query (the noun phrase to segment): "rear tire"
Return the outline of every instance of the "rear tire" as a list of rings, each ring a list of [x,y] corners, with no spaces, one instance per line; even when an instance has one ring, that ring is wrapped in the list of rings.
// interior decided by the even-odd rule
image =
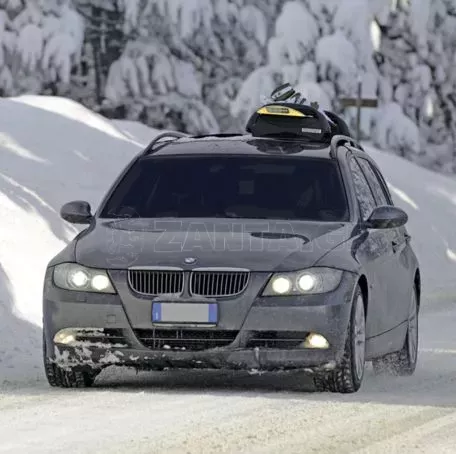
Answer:
[[[414,286],[409,311],[407,332],[403,348],[399,351],[384,356],[373,360],[372,364],[374,372],[379,375],[411,376],[415,371],[417,363],[419,334],[418,323],[418,315],[417,292]]]
[[[76,368],[68,368],[64,369],[54,363],[47,357],[46,350],[46,343],[44,333],[43,334],[43,359],[45,374],[49,385],[53,387],[68,388],[86,388],[92,386],[98,373],[95,371],[91,372]]]
[[[327,391],[341,393],[352,393],[357,392],[360,388],[364,377],[365,361],[365,319],[364,300],[361,289],[358,285],[353,298],[351,314],[348,329],[344,354],[342,359],[335,369],[331,371],[317,374],[314,378],[314,383],[317,391]]]

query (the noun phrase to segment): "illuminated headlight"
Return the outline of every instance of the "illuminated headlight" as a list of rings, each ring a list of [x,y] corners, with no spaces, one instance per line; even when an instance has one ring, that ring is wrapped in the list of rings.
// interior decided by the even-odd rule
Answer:
[[[340,270],[329,268],[317,267],[297,272],[276,274],[272,276],[263,292],[263,296],[282,296],[312,294],[318,294],[330,292],[336,289],[340,283],[343,272]]]
[[[285,294],[287,294],[292,288],[292,282],[289,278],[281,276],[278,276],[277,278],[273,280],[271,285],[272,289],[275,293],[280,295]]]
[[[316,276],[312,274],[308,273],[307,273],[300,276],[297,281],[297,287],[303,292],[309,292],[318,284],[318,280]]]
[[[87,268],[77,264],[69,263],[65,263],[56,266],[54,269],[53,276],[54,284],[62,289],[88,292],[107,293],[116,293],[106,272],[103,270]]]

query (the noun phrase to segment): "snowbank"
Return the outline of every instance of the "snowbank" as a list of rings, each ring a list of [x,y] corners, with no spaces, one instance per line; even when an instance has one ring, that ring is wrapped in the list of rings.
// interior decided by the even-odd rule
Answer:
[[[77,233],[77,229],[61,220],[59,214],[61,204],[79,198],[87,200],[95,207],[113,179],[134,154],[138,152],[140,143],[128,136],[129,125],[114,124],[102,117],[67,99],[48,97],[24,96],[0,100],[0,236],[0,379],[13,379],[27,369],[27,376],[31,378],[41,374],[41,303],[42,281],[47,261],[51,258]]]
[[[32,380],[42,377],[41,358],[41,307],[42,281],[46,263],[78,232],[75,228],[63,222],[58,215],[62,204],[72,199],[86,199],[95,208],[114,177],[140,148],[158,132],[138,123],[108,120],[67,99],[29,96],[0,100],[0,217],[2,221],[0,225],[0,380]],[[395,156],[371,150],[386,175],[398,204],[405,208],[410,216],[410,229],[423,269],[424,290],[429,297],[428,305],[438,297],[446,297],[448,292],[455,292],[456,254],[456,182],[448,178],[425,170]]]

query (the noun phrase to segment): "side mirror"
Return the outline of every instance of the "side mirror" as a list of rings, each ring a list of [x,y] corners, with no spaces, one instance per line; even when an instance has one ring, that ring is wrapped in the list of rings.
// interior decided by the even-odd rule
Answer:
[[[74,201],[64,204],[60,211],[60,216],[66,221],[73,224],[90,224],[93,218],[91,212],[91,208],[89,203],[84,201]]]
[[[393,206],[379,206],[374,209],[365,224],[367,228],[372,229],[389,229],[396,228],[400,227],[404,225],[408,222],[408,215],[401,209],[397,207]]]

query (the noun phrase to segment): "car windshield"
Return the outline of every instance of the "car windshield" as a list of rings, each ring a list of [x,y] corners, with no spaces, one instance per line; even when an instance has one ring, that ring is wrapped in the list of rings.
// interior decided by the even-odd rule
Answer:
[[[336,162],[326,159],[280,156],[253,157],[249,156],[181,156],[177,157],[154,157],[144,158],[135,163],[116,187],[101,213],[100,218],[136,217],[143,218],[224,218],[305,220],[335,222],[348,220],[348,208],[339,168]]]

